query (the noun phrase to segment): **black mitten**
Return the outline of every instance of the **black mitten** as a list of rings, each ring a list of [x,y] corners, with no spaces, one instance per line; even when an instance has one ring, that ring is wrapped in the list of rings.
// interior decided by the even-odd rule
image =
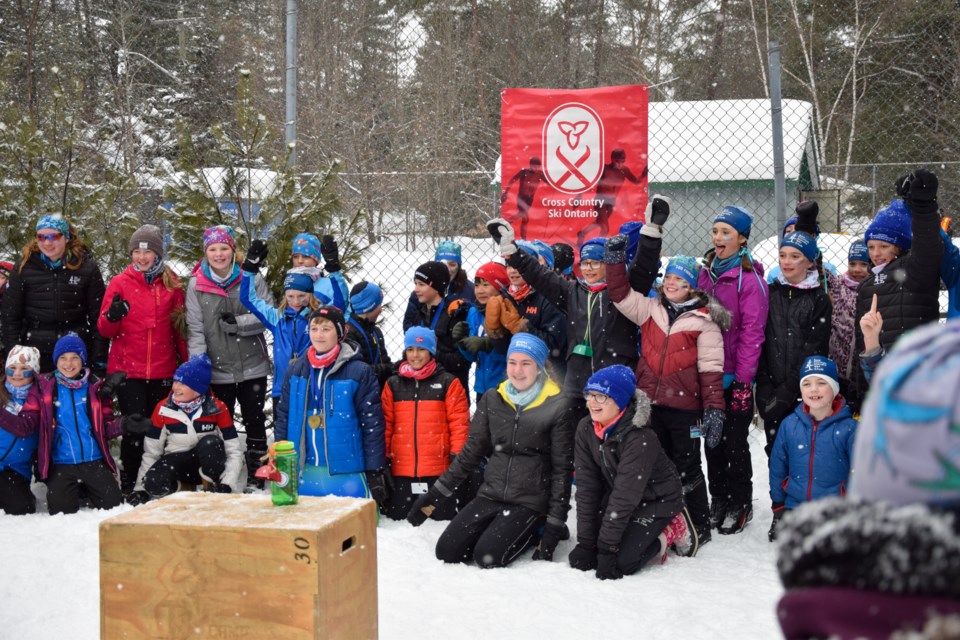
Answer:
[[[257,273],[260,266],[268,255],[268,247],[266,241],[259,239],[255,239],[251,244],[249,248],[245,259],[242,265],[242,270],[253,273]]]

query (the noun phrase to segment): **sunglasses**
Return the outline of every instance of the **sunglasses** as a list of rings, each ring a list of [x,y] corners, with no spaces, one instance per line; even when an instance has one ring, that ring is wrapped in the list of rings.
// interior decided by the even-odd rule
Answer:
[[[37,242],[53,242],[58,241],[64,237],[63,233],[56,232],[58,233],[41,234],[37,233],[36,237]]]
[[[34,375],[34,371],[29,368],[21,370],[22,378],[30,378]],[[15,376],[18,371],[12,368],[5,368],[5,373],[8,378],[11,378]]]
[[[593,401],[600,405],[604,405],[609,399],[610,401],[610,396],[603,394],[590,392],[584,393],[584,399],[587,401]]]

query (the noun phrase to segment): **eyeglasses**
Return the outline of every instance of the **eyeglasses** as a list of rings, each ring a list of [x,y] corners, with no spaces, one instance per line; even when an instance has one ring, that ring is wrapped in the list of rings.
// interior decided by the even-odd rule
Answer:
[[[41,234],[37,233],[36,238],[37,242],[53,242],[58,241],[65,236],[63,233],[55,232],[57,233]]]
[[[599,405],[604,405],[609,399],[610,401],[610,397],[604,394],[591,392],[584,393],[584,398],[587,402],[592,401]]]
[[[603,265],[603,261],[593,260],[584,260],[580,262],[581,269],[585,268],[592,269],[596,269]]]

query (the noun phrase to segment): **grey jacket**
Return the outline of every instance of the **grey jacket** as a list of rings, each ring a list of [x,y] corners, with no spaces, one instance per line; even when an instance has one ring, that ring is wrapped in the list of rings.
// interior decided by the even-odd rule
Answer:
[[[207,277],[198,265],[194,270],[186,290],[186,319],[189,332],[188,347],[190,355],[206,352],[213,363],[212,384],[238,383],[248,380],[266,377],[272,369],[262,323],[240,301],[240,278],[225,291]],[[274,306],[272,294],[263,279],[257,274],[255,281],[256,295],[269,305]],[[220,316],[225,312],[233,313],[236,319],[236,325],[225,323]]]

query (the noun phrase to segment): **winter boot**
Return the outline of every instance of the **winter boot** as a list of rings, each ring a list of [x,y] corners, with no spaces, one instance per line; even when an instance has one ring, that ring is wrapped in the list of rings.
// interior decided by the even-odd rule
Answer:
[[[255,476],[256,471],[266,463],[260,460],[268,454],[265,446],[262,448],[248,448],[245,454],[245,460],[247,468],[247,486],[258,489],[264,489],[264,480]]]
[[[722,535],[727,535],[740,533],[753,516],[752,505],[747,503],[746,505],[736,506],[727,511],[726,516],[717,531]]]
[[[686,557],[691,557],[695,555],[698,549],[698,538],[686,507],[680,513],[676,515],[664,529],[662,533],[666,549],[672,549],[679,555]],[[661,563],[666,562],[666,551],[662,551]]]
[[[723,521],[729,508],[729,503],[726,501],[718,498],[714,498],[710,507],[710,527],[713,529],[719,528]]]

